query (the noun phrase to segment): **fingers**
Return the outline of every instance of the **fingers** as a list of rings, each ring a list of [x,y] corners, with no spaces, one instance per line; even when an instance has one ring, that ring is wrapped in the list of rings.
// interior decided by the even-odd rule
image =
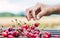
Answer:
[[[39,13],[41,12],[41,5],[37,4],[33,9],[30,8],[26,9],[27,15],[28,16],[26,16],[29,21],[32,17],[34,20],[37,20],[37,16],[39,16],[39,15],[43,13]],[[41,16],[42,16],[43,15],[41,15]],[[37,14],[38,14],[38,15],[37,15]]]
[[[46,11],[41,11],[41,12],[37,14],[37,18],[39,21],[40,18],[46,14]]]
[[[38,4],[34,7],[34,11],[36,12],[36,16],[41,10],[41,5],[38,5]]]
[[[37,20],[37,17],[36,17],[39,12],[41,11],[39,5],[36,5],[38,6],[34,6],[36,7],[32,9],[30,8],[26,9],[27,16],[26,17],[29,21],[32,17],[34,20]]]
[[[37,16],[36,18],[37,14],[42,10],[40,10],[40,6],[38,5],[34,7],[32,11],[32,15],[34,20],[37,20]]]
[[[31,13],[29,13],[33,10],[31,8],[27,8],[29,9],[26,9],[26,13],[27,13],[26,17],[29,21],[31,18]]]
[[[35,21],[36,19],[35,11],[31,9],[27,9],[26,11],[27,15],[26,17],[29,21],[32,17]]]
[[[35,21],[37,19],[35,14],[35,10],[32,10],[32,16]]]

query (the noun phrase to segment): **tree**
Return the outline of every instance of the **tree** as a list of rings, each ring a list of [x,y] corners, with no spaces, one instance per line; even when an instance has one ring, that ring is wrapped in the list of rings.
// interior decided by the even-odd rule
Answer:
[[[8,12],[2,12],[1,14],[0,12],[0,17],[5,17],[16,16],[12,13]]]

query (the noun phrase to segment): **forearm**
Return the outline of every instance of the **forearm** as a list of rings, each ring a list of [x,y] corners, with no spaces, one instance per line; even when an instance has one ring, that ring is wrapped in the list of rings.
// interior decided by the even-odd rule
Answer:
[[[53,7],[54,12],[51,14],[60,14],[60,5],[57,5]]]

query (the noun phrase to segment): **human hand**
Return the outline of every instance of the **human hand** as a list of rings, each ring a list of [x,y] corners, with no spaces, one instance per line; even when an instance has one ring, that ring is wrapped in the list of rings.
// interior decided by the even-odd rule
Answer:
[[[33,9],[31,8],[26,9],[27,17],[28,21],[29,20],[32,18],[35,20],[39,19],[43,16],[47,16],[51,14],[53,12],[54,12],[55,9],[53,7],[42,4],[37,4]]]

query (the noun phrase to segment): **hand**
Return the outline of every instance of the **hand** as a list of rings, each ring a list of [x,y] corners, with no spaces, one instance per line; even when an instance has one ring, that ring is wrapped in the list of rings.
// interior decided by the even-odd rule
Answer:
[[[49,15],[53,12],[54,12],[55,9],[52,7],[42,4],[37,4],[33,9],[31,8],[26,9],[27,17],[28,21],[29,20],[32,18],[35,20],[39,19],[43,16],[45,16]]]

